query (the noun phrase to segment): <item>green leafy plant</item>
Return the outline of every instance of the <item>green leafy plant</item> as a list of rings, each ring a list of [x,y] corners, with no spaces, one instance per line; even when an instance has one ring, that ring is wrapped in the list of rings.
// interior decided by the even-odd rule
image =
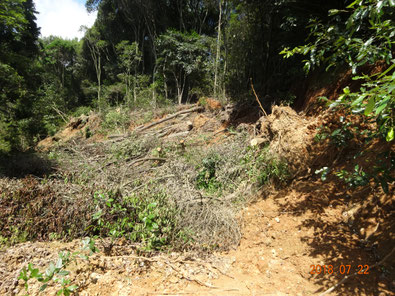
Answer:
[[[326,70],[339,65],[346,64],[352,69],[353,80],[358,80],[362,83],[358,91],[351,91],[349,87],[345,87],[342,94],[333,102],[328,101],[328,105],[333,110],[344,109],[362,118],[364,122],[376,124],[373,130],[369,124],[366,131],[361,131],[340,120],[341,127],[328,134],[326,130],[315,139],[330,137],[332,143],[339,147],[344,147],[351,138],[356,137],[362,138],[367,135],[366,140],[378,139],[390,142],[394,141],[395,77],[395,61],[393,57],[393,51],[395,26],[393,20],[395,16],[395,2],[391,0],[355,0],[343,10],[332,9],[329,13],[328,20],[324,22],[317,19],[312,20],[309,25],[310,31],[309,43],[292,49],[285,48],[281,53],[286,58],[299,54],[309,57],[304,62],[304,69],[308,72],[314,68],[326,66]],[[367,185],[369,176],[381,185],[384,191],[388,192],[388,185],[390,173],[388,165],[381,166],[368,173],[361,170],[362,166],[357,164],[352,172],[340,171],[336,175],[352,187]],[[362,66],[371,65],[382,65],[382,71],[374,74],[363,74]],[[380,178],[374,175],[378,170]]]
[[[120,129],[122,131],[124,131],[127,127],[130,121],[130,118],[127,109],[113,109],[115,110],[110,110],[105,114],[104,119],[101,125],[103,131],[112,131]]]
[[[29,289],[28,280],[35,279],[42,284],[38,292],[44,292],[49,285],[53,283],[56,283],[60,285],[60,289],[56,293],[56,295],[61,295],[68,296],[74,293],[78,290],[78,286],[75,284],[71,284],[71,280],[66,277],[71,273],[65,269],[69,264],[78,258],[88,259],[89,256],[98,251],[93,240],[87,237],[83,242],[82,252],[76,252],[72,253],[68,252],[60,252],[56,262],[51,262],[43,274],[38,268],[34,268],[33,264],[29,263],[28,266],[23,268],[20,273],[18,279],[24,280],[24,286],[28,296],[29,294]],[[88,255],[86,255],[84,251],[88,251]]]
[[[124,237],[133,241],[142,243],[142,248],[146,250],[160,249],[171,243],[172,238],[177,236],[176,231],[176,212],[173,206],[168,202],[168,198],[166,194],[162,192],[153,193],[148,191],[142,196],[133,195],[125,197],[109,192],[105,193],[101,192],[95,192],[94,197],[97,210],[92,217],[93,224],[87,228],[95,234],[102,236],[109,236],[113,238]]]
[[[353,187],[364,186],[368,184],[369,180],[369,175],[360,168],[359,165],[355,165],[354,170],[351,172],[345,171],[347,170],[342,170],[336,173],[336,177],[337,176],[345,182],[348,186]]]
[[[328,173],[329,175],[330,169],[328,167],[324,167],[320,169],[315,171],[315,174],[321,174],[321,179],[322,181],[326,181],[327,179]]]
[[[221,186],[221,183],[218,182],[216,178],[216,170],[218,165],[221,160],[218,154],[211,154],[202,160],[202,164],[197,168],[199,168],[199,172],[196,179],[196,184],[197,188],[201,189],[205,189],[210,191],[214,191],[218,190]]]
[[[394,42],[394,36],[395,26],[391,20],[394,18],[394,7],[395,3],[391,0],[356,0],[351,3],[345,11],[331,10],[329,16],[331,20],[327,23],[314,19],[309,26],[311,30],[310,38],[311,42],[306,45],[296,47],[291,50],[286,48],[281,52],[286,58],[296,54],[309,55],[309,59],[305,59],[305,70],[309,71],[315,67],[326,65],[328,69],[340,63],[346,63],[352,68],[353,80],[361,80],[362,84],[360,91],[352,92],[348,87],[344,89],[344,94],[331,104],[331,108],[340,105],[351,109],[354,113],[376,117],[377,126],[380,133],[385,135],[386,141],[392,141],[394,137],[394,115],[393,111],[395,106],[394,94],[395,86],[395,75],[394,71],[395,65],[391,49]],[[365,74],[356,75],[359,68],[366,64],[373,64],[378,61],[384,61],[388,66],[383,72],[370,75]],[[339,21],[343,16],[348,16],[346,22]]]
[[[251,147],[249,147],[246,154],[242,161],[243,166],[245,166],[247,173],[254,183],[258,183],[258,186],[263,186],[270,183],[275,184],[282,185],[286,183],[290,176],[288,169],[288,165],[285,161],[278,158],[270,154],[267,147],[263,148],[262,150]]]

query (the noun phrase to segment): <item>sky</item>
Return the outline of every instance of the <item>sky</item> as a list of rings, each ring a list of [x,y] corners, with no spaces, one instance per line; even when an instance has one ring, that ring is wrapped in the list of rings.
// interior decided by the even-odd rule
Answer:
[[[64,39],[83,38],[83,33],[79,31],[81,25],[84,25],[88,27],[92,26],[96,18],[97,12],[89,13],[86,11],[85,4],[85,0],[34,0],[36,11],[40,13],[36,15],[38,27],[41,27],[41,36],[46,37],[52,35],[63,37]]]

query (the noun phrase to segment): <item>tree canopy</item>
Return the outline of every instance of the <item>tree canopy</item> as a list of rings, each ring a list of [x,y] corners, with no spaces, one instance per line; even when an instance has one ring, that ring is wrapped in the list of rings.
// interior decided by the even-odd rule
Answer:
[[[107,105],[126,104],[131,108],[142,106],[155,106],[165,102],[184,103],[204,95],[215,95],[228,100],[248,100],[253,98],[250,82],[252,80],[258,96],[265,99],[264,105],[269,106],[278,99],[292,103],[298,95],[294,85],[300,85],[306,78],[301,62],[306,70],[322,70],[350,66],[356,74],[362,65],[383,61],[390,66],[382,76],[360,77],[365,84],[359,93],[345,93],[341,101],[352,99],[353,109],[382,116],[381,120],[389,140],[393,134],[393,120],[388,111],[393,107],[393,50],[394,28],[391,21],[394,16],[394,2],[390,0],[325,1],[287,0],[262,1],[254,0],[148,0],[88,0],[85,5],[88,11],[98,10],[98,17],[92,28],[85,28],[85,36],[80,40],[66,40],[54,36],[40,39],[32,0],[3,0],[0,4],[0,126],[0,142],[4,151],[15,147],[28,146],[41,137],[54,132],[61,121],[61,114],[69,114],[85,104],[105,110]]]

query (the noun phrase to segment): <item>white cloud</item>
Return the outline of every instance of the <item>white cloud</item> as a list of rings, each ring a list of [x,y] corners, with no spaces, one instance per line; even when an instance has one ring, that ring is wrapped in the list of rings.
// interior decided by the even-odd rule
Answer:
[[[84,1],[78,0],[34,0],[37,12],[40,12],[36,15],[38,27],[41,27],[41,33],[42,37],[46,37],[52,35],[58,36],[69,39],[78,38],[83,38],[83,33],[79,31],[81,25],[91,27],[95,21],[97,13],[95,12],[90,14],[85,10]]]

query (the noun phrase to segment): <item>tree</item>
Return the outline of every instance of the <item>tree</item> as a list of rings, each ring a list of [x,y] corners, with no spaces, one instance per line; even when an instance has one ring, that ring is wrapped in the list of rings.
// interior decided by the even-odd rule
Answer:
[[[299,66],[300,58],[285,60],[278,54],[284,47],[295,47],[308,37],[309,31],[306,27],[312,18],[325,18],[329,9],[342,9],[345,1],[337,0],[329,1],[319,0],[315,1],[297,0],[251,0],[247,1],[233,0],[228,3],[230,11],[226,26],[224,27],[226,43],[224,47],[226,51],[226,63],[227,67],[226,82],[227,89],[232,96],[238,96],[242,93],[250,92],[250,77],[254,82],[254,87],[261,98],[268,94],[272,97],[285,97],[294,83],[300,84],[304,76]]]
[[[24,25],[28,22],[24,14],[23,8],[23,4],[26,0],[4,0],[0,2],[0,21],[1,29],[0,33],[5,36],[7,33],[16,34],[24,29]]]
[[[50,72],[54,73],[56,79],[61,89],[63,89],[65,86],[67,78],[67,74],[71,74],[73,66],[77,58],[77,54],[78,40],[67,40],[57,37],[51,37],[43,39],[43,47],[41,55],[42,55],[43,63],[47,66],[47,70],[50,70]]]
[[[0,146],[4,147],[8,147],[7,150],[20,148],[22,141],[26,142],[27,146],[32,139],[32,133],[36,132],[38,128],[34,121],[34,117],[32,116],[34,100],[37,87],[40,81],[38,76],[39,70],[35,61],[38,51],[37,42],[37,38],[39,31],[35,23],[34,8],[33,0],[5,0],[0,2],[0,107],[0,125],[5,128],[0,129]]]
[[[98,10],[98,17],[95,25],[100,34],[100,38],[108,41],[109,61],[103,61],[108,68],[116,64],[118,59],[116,50],[113,50],[121,41],[126,40],[131,43],[136,42],[141,53],[141,61],[139,69],[140,74],[145,75],[149,75],[152,93],[152,102],[155,103],[158,87],[162,82],[165,87],[168,85],[161,80],[164,74],[163,69],[163,64],[158,63],[159,51],[157,47],[157,38],[171,28],[177,28],[184,33],[192,31],[196,31],[200,34],[212,36],[216,31],[216,24],[218,20],[218,7],[217,0],[114,0],[88,0],[86,6],[89,11]],[[106,69],[105,74],[107,82],[117,75],[110,78],[110,74]]]
[[[319,19],[312,20],[310,26],[311,30],[310,43],[290,50],[286,48],[281,53],[286,57],[290,57],[296,54],[309,55],[308,59],[304,60],[304,68],[307,72],[320,66],[325,66],[327,71],[331,68],[342,64],[346,64],[351,67],[354,78],[362,80],[363,86],[359,92],[351,93],[349,89],[344,89],[344,94],[332,106],[342,105],[352,109],[355,113],[367,116],[376,116],[379,132],[384,134],[389,142],[394,139],[394,114],[395,100],[394,96],[395,84],[395,75],[393,71],[395,67],[392,47],[395,43],[394,38],[395,26],[392,21],[395,16],[395,2],[391,0],[355,0],[343,10],[335,9],[329,11],[329,21],[325,22]],[[374,64],[379,61],[384,61],[389,68],[379,75],[357,75],[357,70],[367,64]]]
[[[102,80],[102,60],[106,55],[106,48],[108,44],[105,40],[100,40],[100,35],[95,26],[90,29],[84,28],[86,33],[85,34],[84,39],[89,49],[90,53],[95,69],[98,86],[97,95],[97,99],[100,112],[101,110],[103,101],[101,101],[102,95],[102,88],[101,84]]]
[[[130,92],[132,89],[134,103],[136,103],[137,97],[137,92],[136,87],[137,89],[138,73],[138,67],[142,60],[142,54],[139,49],[137,42],[133,42],[131,45],[128,41],[124,40],[119,43],[116,47],[120,61],[121,67],[124,71],[122,75],[124,82],[125,80],[126,94],[127,102],[130,102]],[[133,71],[133,76],[131,75]],[[131,85],[133,81],[133,86]]]
[[[81,77],[78,68],[78,54],[81,43],[77,39],[71,40],[66,40],[59,37],[51,36],[40,40],[41,49],[40,54],[40,64],[43,70],[41,74],[42,83],[39,88],[39,92],[35,104],[38,112],[42,114],[43,120],[43,124],[48,132],[51,134],[56,132],[56,128],[62,120],[63,114],[66,114],[81,104],[84,97],[81,90]]]
[[[217,35],[216,54],[215,62],[214,79],[214,94],[215,98],[217,96],[218,80],[218,69],[220,57],[221,41],[221,36],[222,16],[222,11],[223,0],[220,0],[219,3],[219,15]]]
[[[174,80],[169,82],[174,82],[176,87],[178,104],[182,103],[184,96],[186,96],[190,86],[189,78],[204,75],[208,68],[208,49],[205,38],[194,32],[188,34],[173,30],[168,30],[167,32],[159,37],[157,41],[159,56],[158,64],[161,65],[160,70],[168,81],[169,74]]]

